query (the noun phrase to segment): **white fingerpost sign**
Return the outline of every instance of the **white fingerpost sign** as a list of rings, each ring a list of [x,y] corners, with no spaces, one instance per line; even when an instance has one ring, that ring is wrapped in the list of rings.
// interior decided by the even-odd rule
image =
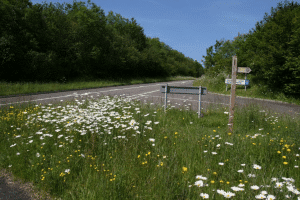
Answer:
[[[247,79],[247,73],[250,73],[251,71],[252,70],[248,67],[238,67],[238,71],[236,72],[241,73],[245,73],[245,79],[236,79],[236,85],[243,85],[245,86],[245,90],[246,92],[246,87],[249,86],[250,82],[251,81]],[[232,80],[228,77],[226,80],[225,78],[226,90],[227,92],[227,86],[228,84],[232,84]]]
[[[236,85],[243,85],[248,86],[250,82],[251,81],[247,79],[243,80],[245,79],[236,79]],[[225,83],[228,84],[232,84],[232,80],[230,79],[225,79]]]
[[[251,72],[251,69],[248,67],[238,67],[238,71],[236,72],[241,73],[246,73],[246,74]]]
[[[252,72],[250,71],[252,70],[248,67],[238,67],[238,71],[236,72],[241,73],[245,73],[245,82],[246,80],[249,82],[249,80],[247,80],[247,74],[248,73]],[[246,90],[246,86],[247,86],[245,83],[245,92]],[[249,85],[249,83],[247,84]]]
[[[165,93],[165,109],[164,109],[166,112],[167,102],[167,93],[176,94],[190,94],[199,95],[198,116],[198,118],[200,118],[201,110],[201,96],[207,94],[207,89],[203,87],[199,86],[200,87],[186,87],[172,86],[168,86],[168,84],[165,86],[161,86],[160,89],[161,92]]]

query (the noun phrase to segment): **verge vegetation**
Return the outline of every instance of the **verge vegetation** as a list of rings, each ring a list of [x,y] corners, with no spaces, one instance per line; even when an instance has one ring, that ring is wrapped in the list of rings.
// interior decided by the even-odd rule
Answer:
[[[179,109],[173,109],[169,104],[166,114],[160,105],[143,104],[138,101],[116,97],[101,96],[93,99],[71,101],[58,104],[38,105],[33,104],[13,106],[0,110],[0,168],[5,169],[24,181],[32,182],[39,190],[48,192],[53,198],[60,199],[189,199],[203,198],[216,199],[232,198],[241,199],[269,199],[300,198],[299,147],[300,118],[287,115],[279,115],[256,105],[238,107],[235,113],[234,133],[227,133],[228,108],[212,105],[201,113],[205,116],[199,119],[196,113],[184,105]],[[300,8],[296,3],[286,3],[283,7],[279,6],[256,25],[256,29],[245,35],[238,35],[234,41],[217,41],[214,53],[213,46],[208,48],[205,58],[205,71],[201,64],[171,48],[156,38],[146,37],[141,28],[132,17],[131,21],[111,12],[105,17],[103,10],[93,4],[89,9],[81,2],[75,2],[71,5],[33,4],[29,1],[2,1],[0,5],[2,23],[0,49],[3,54],[0,67],[3,72],[0,78],[0,96],[90,88],[176,80],[195,80],[193,85],[207,87],[208,92],[230,94],[230,84],[226,92],[224,80],[231,68],[232,55],[238,55],[238,66],[248,66],[253,70],[247,77],[251,83],[246,92],[243,86],[238,86],[235,95],[283,101],[300,105],[299,96],[299,62],[297,48],[299,37],[297,18]],[[153,77],[159,75],[164,78],[139,78],[148,76]],[[113,74],[114,78],[107,76]]]
[[[274,199],[283,199],[287,197],[294,199],[300,196],[300,177],[299,168],[300,162],[299,155],[300,151],[299,140],[300,120],[287,115],[283,116],[275,113],[270,113],[255,105],[238,108],[235,113],[234,133],[227,133],[228,107],[211,105],[204,113],[204,117],[199,119],[196,112],[192,111],[184,104],[180,109],[174,109],[169,105],[165,114],[162,106],[147,104],[118,97],[100,96],[96,99],[78,100],[61,104],[35,105],[29,105],[22,107],[11,107],[7,110],[0,110],[0,125],[3,130],[0,135],[0,167],[6,169],[22,180],[29,181],[41,190],[48,191],[52,198],[63,199],[132,199],[136,198],[149,199],[198,199],[199,197],[213,199],[221,199],[233,197],[237,199],[249,199],[266,197]]]
[[[76,81],[69,82],[63,83],[56,82],[44,83],[34,82],[36,83],[30,82],[24,82],[14,83],[0,82],[0,97],[3,96],[3,97],[13,95],[17,95],[22,94],[55,92],[70,90],[83,89],[98,88],[112,86],[128,85],[135,84],[145,83],[164,82],[168,81],[189,80],[194,80],[197,78],[185,76],[173,76],[175,77],[151,78],[142,78],[126,79],[122,78],[100,79],[95,80],[87,79],[80,79]]]
[[[300,101],[299,97],[286,94],[280,90],[274,90],[270,89],[264,84],[255,82],[255,78],[252,74],[247,75],[247,79],[250,80],[250,85],[246,87],[246,91],[244,86],[236,85],[236,96],[237,96],[266,99],[285,102],[288,103],[292,103],[300,106]],[[221,94],[230,95],[231,93],[231,85],[229,84],[226,92],[226,87],[225,80],[229,74],[222,72],[217,75],[212,75],[206,74],[201,77],[194,80],[193,86],[200,86],[207,87],[207,91]],[[243,74],[237,74],[237,79],[244,79],[245,75]]]
[[[231,74],[232,68],[232,56],[237,55],[237,67],[247,67],[251,68],[252,83],[257,83],[264,93],[268,93],[273,92],[274,94],[279,92],[289,96],[300,97],[300,62],[299,55],[300,31],[299,33],[300,23],[297,21],[300,16],[300,6],[298,2],[293,2],[286,1],[277,4],[276,8],[271,8],[270,14],[266,13],[263,19],[257,22],[254,27],[248,33],[240,34],[232,40],[217,40],[215,44],[206,49],[207,55],[202,57],[204,58],[205,73],[216,76],[221,73]]]

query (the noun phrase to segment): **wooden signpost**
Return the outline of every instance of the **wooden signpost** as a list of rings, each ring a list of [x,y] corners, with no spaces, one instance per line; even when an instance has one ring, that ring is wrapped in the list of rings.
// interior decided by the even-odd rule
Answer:
[[[236,85],[245,85],[245,91],[246,89],[246,85],[249,85],[249,80],[246,79],[246,74],[251,72],[251,69],[248,67],[237,67],[237,56],[233,56],[232,63],[232,79],[227,79],[226,78],[225,83],[233,85],[231,87],[230,105],[229,112],[229,124],[228,122],[229,130],[228,128],[229,133],[232,133],[233,131],[234,110],[235,102],[235,97]],[[237,71],[239,73],[245,73],[245,80],[240,79],[236,79],[236,75]],[[227,84],[226,86],[226,91],[227,89]]]
[[[234,112],[235,98],[236,82],[237,63],[237,56],[233,56],[232,63],[232,77],[231,92],[230,101],[229,118],[229,124],[228,122],[229,129],[229,133],[232,133],[233,131],[233,126]]]

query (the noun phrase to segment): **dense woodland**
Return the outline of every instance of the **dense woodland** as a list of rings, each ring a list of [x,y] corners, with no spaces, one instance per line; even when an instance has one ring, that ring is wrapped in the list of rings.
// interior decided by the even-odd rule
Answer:
[[[213,76],[224,71],[228,74],[231,74],[232,68],[232,56],[237,55],[237,67],[250,67],[253,78],[252,83],[254,82],[261,85],[266,85],[270,91],[282,91],[284,94],[300,98],[300,5],[295,2],[287,2],[286,0],[284,4],[279,3],[275,9],[271,7],[271,13],[269,16],[266,12],[263,20],[256,23],[256,27],[250,30],[248,34],[240,34],[232,41],[226,40],[216,41],[216,44],[206,49],[207,55],[202,57],[204,58],[205,74]]]
[[[117,78],[164,77],[180,75],[198,77],[205,73],[209,76],[214,76],[224,71],[231,75],[232,56],[237,54],[238,62],[238,67],[251,67],[252,82],[265,85],[272,91],[282,91],[287,95],[300,96],[300,6],[294,2],[279,3],[275,9],[271,7],[271,15],[265,13],[265,17],[247,34],[238,34],[233,41],[225,40],[216,41],[216,44],[207,48],[207,55],[203,57],[205,70],[199,62],[187,57],[155,38],[146,37],[142,28],[133,17],[129,20],[111,11],[106,15],[102,9],[89,1],[86,7],[84,2],[73,2],[73,4],[33,4],[28,0],[0,0],[0,81],[13,82],[34,82],[69,81],[81,78],[88,80],[106,78]]]
[[[105,78],[165,77],[178,75],[199,77],[203,74],[204,70],[201,64],[166,45],[157,38],[150,38],[145,36],[143,29],[133,17],[130,21],[119,14],[114,14],[111,10],[106,16],[102,9],[89,1],[86,7],[84,2],[73,2],[73,5],[65,4],[33,4],[28,0],[0,0],[0,7],[0,75],[0,81],[13,82],[26,82],[30,81],[47,82],[83,78],[87,80]]]

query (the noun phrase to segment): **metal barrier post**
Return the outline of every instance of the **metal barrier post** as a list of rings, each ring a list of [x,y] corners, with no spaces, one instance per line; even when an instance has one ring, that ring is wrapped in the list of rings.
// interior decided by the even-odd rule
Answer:
[[[245,73],[245,82],[247,78],[247,73]],[[245,84],[245,92],[246,90],[246,82]]]
[[[165,87],[165,111],[166,113],[167,101],[167,93],[168,83]]]
[[[198,112],[198,118],[200,118],[201,114],[201,98],[202,88],[203,87],[199,86],[199,99]]]
[[[227,79],[230,79],[228,78],[230,77],[228,73]],[[227,88],[228,84],[226,84],[226,90],[227,92]]]

